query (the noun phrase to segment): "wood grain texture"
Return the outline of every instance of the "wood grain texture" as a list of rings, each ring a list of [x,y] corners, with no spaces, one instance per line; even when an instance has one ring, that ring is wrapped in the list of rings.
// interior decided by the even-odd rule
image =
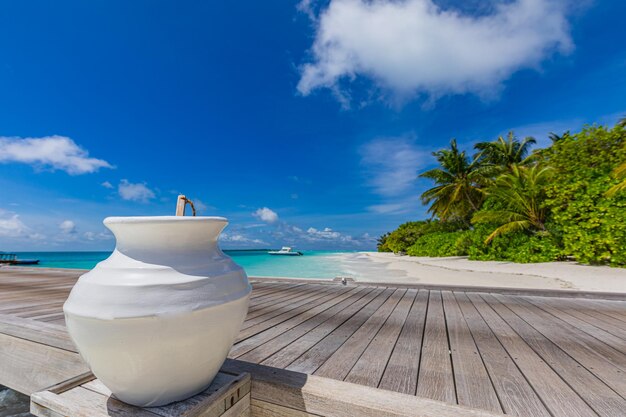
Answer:
[[[429,296],[429,290],[419,290],[390,358],[379,385],[380,388],[408,394],[415,394],[417,386],[417,381],[425,322]]]
[[[619,415],[626,407],[626,400],[620,396],[606,385],[599,379],[539,332],[490,295],[482,295],[483,299],[489,301],[489,305],[525,342],[575,391],[598,414],[602,416],[612,416]],[[472,296],[479,304],[481,301]]]
[[[378,296],[340,326],[325,337],[288,366],[287,369],[305,373],[313,373],[321,366],[352,336],[391,295],[395,291],[392,289],[386,289],[378,294]]]
[[[448,291],[443,291],[442,294],[450,345],[455,385],[459,404],[481,409],[497,412],[502,412],[498,398],[468,326],[453,294]]]
[[[222,369],[231,372],[249,372],[252,378],[251,393],[252,402],[260,401],[320,416],[349,417],[398,417],[402,416],[417,417],[487,417],[502,416],[490,412],[452,405],[441,402],[326,378],[273,368],[241,361],[227,360]],[[301,417],[307,414],[292,414]]]
[[[355,364],[345,379],[346,381],[373,387],[378,387],[400,333],[404,325],[410,309],[417,294],[417,290],[409,289],[404,295],[386,321]]]
[[[25,394],[29,395],[42,389],[83,373],[89,370],[78,354],[46,345],[6,335],[0,333],[0,384]]]
[[[626,379],[624,373],[626,366],[626,356],[605,344],[581,331],[577,331],[574,327],[561,321],[555,322],[554,317],[543,311],[532,307],[526,302],[522,300],[493,294],[495,298],[504,303],[514,312],[537,330],[584,366],[622,396],[626,396]]]
[[[573,417],[594,416],[594,412],[542,358],[529,346],[523,340],[495,311],[488,306],[486,302],[477,295],[470,295],[471,300],[483,318],[494,332],[502,345],[553,416],[560,417]]]
[[[56,393],[50,390],[34,393],[31,397],[31,408],[36,415],[43,416],[50,415],[87,416],[94,415],[98,416],[127,417],[132,416],[155,417],[242,417],[250,414],[250,375],[246,373],[235,375],[220,372],[209,387],[204,391],[190,398],[163,406],[145,408],[133,406],[117,400],[105,386],[97,379],[86,382],[81,385],[76,386],[73,380],[56,387]]]
[[[248,317],[230,354],[250,361],[312,374],[316,372],[378,388],[377,392],[393,391],[430,396],[494,411],[499,410],[493,395],[504,412],[511,415],[580,415],[614,416],[624,414],[625,380],[626,301],[612,300],[572,298],[577,293],[518,291],[491,289],[484,294],[470,288],[452,292],[432,286],[351,283],[347,286],[322,280],[252,279],[253,289]],[[19,390],[30,390],[80,375],[86,370],[65,330],[62,306],[81,271],[22,268],[0,268],[0,381]],[[285,404],[273,404],[282,412],[315,413],[310,409],[297,409]],[[93,393],[105,389],[95,380],[82,386]],[[263,407],[251,406],[239,414],[253,413]]]
[[[502,407],[505,413],[518,416],[549,416],[549,413],[533,389],[499,341],[496,335],[486,322],[465,293],[455,293],[455,297],[467,323],[498,396]]]
[[[319,369],[314,374],[341,380],[345,379],[351,369],[373,339],[397,305],[406,292],[404,289],[397,289],[368,319],[341,347],[337,349]]]
[[[430,291],[429,300],[429,306],[426,321],[416,395],[436,400],[453,403],[457,402],[447,331],[442,301],[441,292],[437,291]]]
[[[373,300],[383,291],[382,289],[366,288],[367,293],[361,298],[328,319],[318,326],[265,360],[261,362],[262,364],[281,368],[285,368],[291,364],[328,335],[348,320],[356,313]]]

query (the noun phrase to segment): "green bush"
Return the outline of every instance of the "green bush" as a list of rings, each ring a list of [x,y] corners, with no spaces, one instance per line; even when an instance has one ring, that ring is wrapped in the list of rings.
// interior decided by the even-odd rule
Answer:
[[[382,249],[396,252],[406,252],[421,236],[438,232],[451,232],[466,229],[466,225],[460,222],[444,222],[436,220],[427,220],[425,221],[408,222],[401,225],[397,229],[385,236],[380,238],[379,241],[384,240],[384,245],[381,245]]]
[[[408,248],[407,253],[412,256],[425,256],[434,257],[457,256],[467,255],[468,246],[467,243],[467,237],[470,231],[457,231],[455,232],[437,232],[421,236],[412,246]]]
[[[552,137],[553,143],[550,147],[536,151],[532,157],[519,162],[526,167],[519,169],[510,165],[500,167],[498,176],[484,166],[476,172],[486,175],[481,184],[493,184],[483,189],[488,196],[480,207],[474,207],[475,227],[471,230],[462,222],[421,221],[405,223],[394,231],[381,237],[378,247],[380,251],[406,252],[415,256],[445,256],[468,255],[471,260],[502,260],[516,262],[545,262],[568,258],[573,258],[582,263],[626,266],[626,192],[606,193],[621,180],[612,175],[626,160],[626,127],[618,125],[610,129],[599,126],[588,126],[578,133]],[[541,181],[539,175],[532,175],[538,167],[549,167],[549,181]],[[499,150],[508,155],[515,144],[512,140]],[[501,233],[485,245],[485,240],[499,227]]]
[[[499,236],[495,238],[488,244],[484,243],[485,238],[490,234],[493,228],[484,225],[472,231],[470,238],[471,244],[467,252],[470,260],[487,260],[508,261],[520,263],[548,262],[561,259],[562,253],[555,239],[549,235],[545,235],[529,234],[525,232],[517,232]]]
[[[554,143],[552,147],[545,150],[544,155],[557,172],[554,180],[547,190],[547,204],[551,211],[551,219],[562,243],[564,253],[573,257],[580,262],[593,264],[608,263],[615,266],[626,265],[626,192],[610,197],[606,197],[606,191],[619,181],[609,175],[621,163],[626,159],[626,130],[619,126],[610,129],[594,126],[587,127],[577,134],[568,136]]]

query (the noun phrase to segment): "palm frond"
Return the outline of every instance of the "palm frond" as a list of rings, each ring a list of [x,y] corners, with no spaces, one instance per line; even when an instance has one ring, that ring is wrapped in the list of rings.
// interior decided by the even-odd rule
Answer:
[[[528,230],[531,225],[527,220],[516,221],[507,223],[497,228],[485,239],[484,243],[488,244],[497,236],[517,231],[521,231]]]

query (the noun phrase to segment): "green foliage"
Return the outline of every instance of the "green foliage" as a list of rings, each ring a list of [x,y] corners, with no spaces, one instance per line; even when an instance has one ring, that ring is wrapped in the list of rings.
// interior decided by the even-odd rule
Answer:
[[[475,149],[479,151],[477,158],[481,164],[492,166],[497,168],[496,172],[501,172],[505,170],[510,170],[513,166],[520,165],[525,165],[532,162],[532,158],[527,158],[531,146],[535,144],[536,140],[531,137],[527,137],[521,141],[515,137],[513,132],[509,132],[506,139],[500,136],[494,142],[480,142],[475,145]]]
[[[463,222],[444,222],[436,220],[427,220],[425,221],[408,222],[401,225],[395,230],[386,236],[384,242],[384,249],[389,249],[386,251],[401,252],[406,252],[410,246],[414,244],[421,236],[428,234],[439,232],[453,232],[467,227]]]
[[[517,140],[512,133],[505,139],[477,144],[475,148],[481,152],[472,159],[459,150],[454,139],[449,148],[433,153],[441,166],[420,175],[435,181],[435,187],[422,194],[422,202],[430,205],[429,212],[442,219],[458,221],[431,221],[409,222],[379,239],[379,251],[405,251],[414,256],[443,256],[468,255],[471,259],[522,262],[545,262],[560,259],[575,259],[582,263],[626,266],[626,117],[611,129],[599,126],[588,126],[578,133],[551,134],[552,145],[528,155],[533,139]],[[469,230],[468,217],[473,219],[474,228]]]
[[[469,259],[476,260],[491,260],[508,261],[520,263],[548,262],[558,260],[563,257],[561,251],[556,241],[552,236],[543,235],[531,235],[525,232],[518,232],[497,236],[488,244],[484,244],[486,237],[493,231],[493,226],[485,225],[481,225],[472,231],[470,238],[471,242],[468,251]]]
[[[421,173],[419,177],[432,179],[436,186],[424,192],[421,197],[424,204],[431,204],[427,211],[443,220],[458,219],[468,219],[480,206],[484,197],[481,189],[487,177],[487,167],[483,165],[476,159],[471,159],[465,152],[459,150],[455,139],[450,142],[450,149],[443,149],[433,153],[441,167]]]
[[[620,180],[620,182],[610,188],[605,194],[608,197],[613,197],[619,193],[626,192],[626,160],[622,164],[615,168],[612,174],[616,179]]]
[[[622,193],[606,193],[620,181],[611,175],[626,158],[626,129],[618,125],[611,129],[596,126],[586,127],[580,133],[569,136],[553,144],[545,155],[549,163],[557,171],[554,180],[547,188],[547,206],[551,211],[551,220],[561,236],[564,253],[573,257],[580,262],[593,264],[608,263],[615,266],[626,265],[626,195]]]
[[[392,233],[386,233],[378,238],[377,241],[377,248],[378,252],[392,252],[392,250],[388,247],[387,240],[389,236]]]
[[[452,232],[439,232],[423,235],[411,246],[407,249],[407,254],[413,256],[445,257],[446,256],[462,256],[468,254],[468,237],[472,232],[468,230],[463,230]]]
[[[473,216],[472,223],[492,223],[497,225],[494,231],[484,240],[487,244],[496,237],[503,234],[522,231],[529,232],[529,231],[546,232],[545,224],[548,212],[544,204],[546,187],[551,179],[553,169],[536,164],[529,167],[521,167],[513,165],[510,172],[506,172],[498,177],[493,185],[487,189],[487,196],[498,205],[496,208],[484,207]]]

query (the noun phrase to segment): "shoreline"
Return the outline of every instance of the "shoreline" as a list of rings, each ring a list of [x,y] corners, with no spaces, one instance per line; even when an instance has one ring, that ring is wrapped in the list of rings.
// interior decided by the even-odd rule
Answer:
[[[496,261],[472,261],[464,257],[454,257],[436,258],[401,256],[390,253],[370,252],[360,252],[356,255],[340,255],[346,267],[350,269],[356,281],[365,282],[433,285],[467,287],[490,287],[547,290],[564,290],[598,292],[626,293],[626,269],[598,266],[581,265],[573,262],[557,262],[526,264]]]
[[[557,262],[526,264],[496,261],[472,261],[464,257],[446,257],[442,258],[401,256],[391,253],[369,252],[347,252],[332,254],[327,257],[341,265],[336,277],[351,278],[360,283],[418,285],[419,286],[435,286],[465,288],[495,288],[527,290],[559,290],[589,292],[626,294],[626,269],[603,266],[580,265],[574,262]],[[56,272],[71,271],[75,273],[85,273],[89,269],[58,268],[52,267],[2,266],[2,269],[16,268],[36,272]],[[299,279],[309,282],[315,281],[328,282],[336,278],[316,277],[281,276],[250,273],[250,277],[266,279]]]

